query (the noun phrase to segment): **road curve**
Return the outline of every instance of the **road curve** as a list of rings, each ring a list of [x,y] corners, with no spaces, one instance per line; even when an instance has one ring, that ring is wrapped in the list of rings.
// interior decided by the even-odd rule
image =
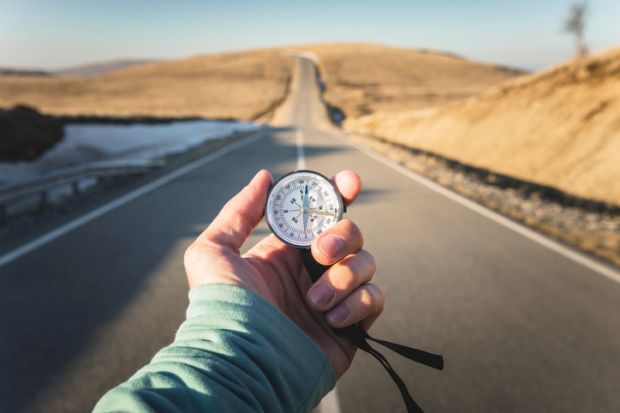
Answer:
[[[348,144],[338,131],[319,129],[325,115],[315,83],[313,64],[308,59],[299,59],[296,80],[286,107],[285,126],[264,131],[260,136],[191,168],[18,257],[0,267],[0,412],[82,412],[90,410],[98,398],[109,388],[128,377],[171,339],[185,312],[187,288],[182,265],[183,250],[215,215],[224,202],[246,184],[257,170],[265,167],[277,176],[296,168],[301,153],[307,167],[329,175],[346,168],[358,171],[364,182],[363,193],[347,214],[363,229],[366,247],[375,255],[378,268],[376,279],[388,296],[385,312],[372,331],[378,336],[445,354],[446,370],[439,373],[388,355],[418,401],[428,412],[607,412],[620,411],[620,284],[438,193]],[[380,412],[404,411],[396,388],[378,364],[361,353],[338,385],[338,399],[343,412]],[[36,228],[12,240],[1,240],[4,253],[44,233]],[[252,233],[248,246],[269,233],[263,223]],[[87,203],[79,213],[88,213]]]

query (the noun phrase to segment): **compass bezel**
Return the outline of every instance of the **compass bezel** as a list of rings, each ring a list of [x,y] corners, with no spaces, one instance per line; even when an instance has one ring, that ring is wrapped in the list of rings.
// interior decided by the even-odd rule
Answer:
[[[307,241],[302,241],[294,242],[279,233],[279,230],[275,224],[271,222],[271,214],[269,214],[269,208],[275,194],[274,190],[284,181],[297,179],[298,178],[289,179],[293,175],[300,175],[300,179],[305,175],[318,180],[323,181],[329,185],[334,193],[338,204],[338,211],[336,219],[334,221],[328,228],[332,226],[336,223],[341,220],[344,212],[344,203],[341,195],[334,183],[324,175],[318,172],[311,170],[296,170],[288,173],[280,177],[271,187],[267,195],[264,208],[264,212],[265,220],[270,230],[278,239],[287,244],[299,249],[309,249],[314,238]]]

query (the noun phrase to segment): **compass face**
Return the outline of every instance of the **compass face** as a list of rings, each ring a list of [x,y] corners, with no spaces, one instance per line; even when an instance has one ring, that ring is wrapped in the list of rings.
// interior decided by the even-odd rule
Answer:
[[[319,173],[311,171],[297,171],[286,175],[276,182],[268,195],[265,213],[265,219],[274,234],[283,241],[296,247],[309,247],[313,239],[342,218],[343,201],[340,195],[331,181]]]

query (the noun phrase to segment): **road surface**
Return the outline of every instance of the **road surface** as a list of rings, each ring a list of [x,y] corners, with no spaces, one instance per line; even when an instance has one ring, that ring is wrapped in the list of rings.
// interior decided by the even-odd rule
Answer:
[[[620,283],[555,251],[426,186],[396,168],[346,143],[338,132],[318,130],[323,114],[311,61],[301,58],[288,106],[282,110],[290,126],[268,130],[170,175],[140,183],[103,210],[85,208],[59,220],[57,232],[41,240],[53,228],[43,225],[0,242],[0,284],[0,412],[87,412],[106,390],[128,377],[160,348],[171,341],[187,303],[182,257],[187,244],[209,223],[224,202],[246,184],[259,168],[268,168],[276,177],[302,165],[329,175],[346,168],[357,170],[364,180],[364,191],[347,215],[362,227],[367,247],[376,257],[378,268],[376,279],[387,293],[387,308],[373,330],[376,336],[445,354],[446,371],[438,372],[388,355],[419,403],[429,412],[620,412]],[[378,364],[366,354],[359,354],[350,371],[337,385],[337,395],[324,410],[351,412],[404,412],[398,391]],[[269,233],[262,223],[248,242],[248,246]],[[75,223],[78,214],[92,214]],[[28,247],[10,256],[20,244]]]

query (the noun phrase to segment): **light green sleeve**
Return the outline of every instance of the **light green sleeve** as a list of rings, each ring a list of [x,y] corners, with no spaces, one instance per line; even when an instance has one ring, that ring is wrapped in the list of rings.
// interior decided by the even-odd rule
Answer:
[[[243,288],[225,285],[196,286],[189,293],[190,302],[186,320],[180,327],[172,344],[160,350],[150,362],[127,381],[106,393],[94,408],[96,413],[109,412],[303,412],[310,411],[335,384],[335,376],[332,366],[320,348],[295,324],[267,301]]]

